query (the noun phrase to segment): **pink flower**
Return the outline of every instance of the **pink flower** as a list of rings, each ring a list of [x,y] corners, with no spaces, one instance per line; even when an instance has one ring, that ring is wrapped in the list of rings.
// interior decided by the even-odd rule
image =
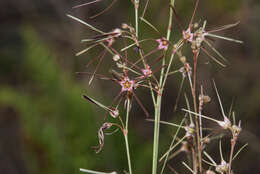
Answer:
[[[145,77],[150,77],[152,75],[152,71],[149,65],[146,65],[145,69],[143,69],[141,70]]]
[[[186,29],[188,30],[182,32],[183,36],[183,39],[188,41],[191,42],[193,41],[193,35],[195,34],[192,33],[190,28]]]
[[[165,51],[168,47],[168,42],[165,37],[160,38],[162,39],[158,39],[156,40],[159,44],[157,49],[160,50],[164,49]]]
[[[134,81],[129,79],[128,77],[124,77],[120,82],[119,80],[119,84],[120,84],[122,88],[121,87],[121,92],[128,91],[128,92],[132,92],[134,87],[135,82]]]

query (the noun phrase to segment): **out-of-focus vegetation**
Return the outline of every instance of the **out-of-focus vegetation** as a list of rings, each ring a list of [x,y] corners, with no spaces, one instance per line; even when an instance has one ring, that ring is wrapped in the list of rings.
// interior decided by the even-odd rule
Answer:
[[[80,77],[75,74],[76,71],[84,71],[89,58],[96,54],[95,52],[76,58],[73,54],[85,46],[80,44],[80,39],[88,37],[92,35],[85,27],[66,18],[65,13],[72,13],[87,20],[87,16],[102,10],[107,4],[102,2],[91,6],[74,10],[70,8],[77,2],[64,0],[52,1],[19,2],[10,0],[0,3],[1,30],[0,49],[0,145],[0,173],[10,174],[23,173],[51,173],[79,173],[78,167],[107,171],[115,170],[120,171],[127,168],[122,134],[118,133],[105,137],[105,147],[101,154],[96,154],[91,147],[98,144],[97,131],[103,120],[104,112],[81,99],[81,93],[87,92],[108,104],[111,96],[115,89],[108,89],[107,85],[94,81],[94,86],[88,88],[84,77]],[[244,40],[244,45],[238,45],[222,41],[216,41],[217,48],[229,59],[230,65],[225,70],[204,59],[200,65],[199,80],[205,83],[206,91],[212,96],[214,102],[216,98],[210,84],[213,77],[217,83],[227,111],[234,97],[234,107],[237,117],[242,120],[242,127],[244,131],[240,140],[241,144],[248,142],[249,146],[234,163],[235,172],[256,174],[260,172],[260,144],[259,140],[260,132],[259,124],[260,118],[260,75],[259,71],[260,63],[259,55],[260,5],[258,0],[239,1],[235,0],[229,1],[221,0],[201,2],[196,20],[207,19],[209,28],[241,20],[241,25],[222,34]],[[145,123],[142,113],[138,110],[133,112],[130,121],[130,145],[133,150],[133,166],[135,173],[149,173],[151,164],[152,140],[152,129],[151,124]],[[121,1],[98,19],[90,20],[92,24],[106,31],[111,30],[132,18],[133,8],[130,2]],[[147,12],[147,18],[162,31],[167,24],[168,1],[153,1]],[[165,103],[163,109],[163,119],[174,120],[174,115],[171,115],[180,81],[176,80],[173,84],[168,84],[169,91],[165,97]],[[185,24],[189,19],[193,8],[191,0],[177,0],[177,10],[181,19]],[[167,149],[173,129],[163,129],[161,137],[161,151]],[[145,31],[143,37],[150,35],[157,37],[153,31],[143,25],[140,29]],[[209,107],[205,108],[212,115],[218,115],[214,112],[217,107],[217,103],[213,102]],[[144,95],[143,99],[145,103],[149,103],[149,99]],[[177,24],[174,29],[178,29]]]

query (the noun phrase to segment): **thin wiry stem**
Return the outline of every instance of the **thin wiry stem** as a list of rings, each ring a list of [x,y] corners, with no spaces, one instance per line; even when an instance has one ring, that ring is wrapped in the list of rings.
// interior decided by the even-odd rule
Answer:
[[[129,99],[127,99],[127,107],[126,120],[124,132],[125,146],[126,144],[127,157],[129,170],[129,174],[132,174],[131,160],[130,157],[129,145],[128,140],[128,123],[129,119],[130,105],[131,104]]]
[[[229,174],[231,174],[231,170],[232,160],[234,151],[235,143],[236,145],[236,140],[233,139],[235,138],[231,139],[231,148],[229,162]]]
[[[161,106],[162,95],[157,95],[157,97],[155,109],[155,116],[154,129],[154,133],[153,152],[153,159],[152,170],[152,174],[156,174],[157,172],[158,157],[159,139],[160,122]],[[167,35],[167,40],[171,39],[170,38],[171,33],[172,29],[172,23],[173,11],[171,7],[170,9],[169,20],[168,24]],[[159,84],[159,93],[163,94],[163,88],[161,88],[163,84],[164,72],[164,68],[161,69]],[[162,59],[162,67],[164,67],[166,63],[165,64],[165,59]],[[175,0],[171,0],[171,6],[175,6],[174,5]],[[167,53],[164,53],[164,57],[166,54]],[[167,76],[164,77],[167,78]]]

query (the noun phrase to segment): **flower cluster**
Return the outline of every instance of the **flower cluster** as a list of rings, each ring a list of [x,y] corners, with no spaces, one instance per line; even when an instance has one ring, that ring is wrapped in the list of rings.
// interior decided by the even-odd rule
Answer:
[[[201,52],[205,53],[208,57],[221,66],[226,66],[222,61],[227,61],[217,49],[212,45],[211,38],[217,38],[238,43],[242,43],[241,41],[214,34],[217,32],[236,26],[238,23],[226,25],[216,29],[208,31],[206,28],[206,20],[202,25],[193,22],[199,5],[199,0],[196,1],[192,16],[187,27],[184,27],[180,21],[174,6],[174,1],[171,1],[170,8],[170,17],[167,35],[162,35],[160,31],[148,21],[144,17],[149,0],[147,2],[143,11],[143,15],[139,18],[138,14],[139,6],[139,0],[132,0],[135,9],[136,21],[135,27],[127,23],[123,23],[120,28],[116,28],[108,32],[104,32],[85,22],[73,16],[69,15],[67,16],[85,25],[92,30],[99,34],[89,39],[83,39],[82,42],[87,43],[88,47],[76,54],[78,56],[86,53],[91,49],[97,47],[102,47],[100,54],[92,59],[87,66],[91,65],[95,61],[99,62],[93,71],[83,72],[78,73],[89,75],[89,85],[96,78],[114,83],[119,89],[110,103],[106,105],[99,102],[84,93],[83,98],[103,109],[110,117],[106,117],[104,122],[98,131],[99,144],[96,148],[97,153],[101,151],[104,145],[105,132],[113,127],[121,130],[125,140],[129,171],[132,174],[128,137],[128,125],[129,117],[133,102],[137,103],[147,118],[151,115],[136,92],[140,88],[146,89],[150,93],[154,108],[154,146],[153,157],[157,158],[158,154],[159,134],[159,126],[161,123],[179,127],[168,151],[163,155],[159,161],[165,160],[162,174],[167,161],[183,151],[192,162],[192,168],[184,162],[183,163],[191,172],[196,174],[201,173],[212,174],[216,172],[221,173],[231,174],[231,166],[233,158],[233,152],[241,130],[241,121],[237,126],[236,121],[230,122],[230,115],[225,115],[222,105],[219,94],[214,81],[213,82],[220,106],[223,119],[218,120],[203,114],[205,105],[211,101],[211,97],[204,94],[203,86],[197,81],[197,68],[198,60]],[[181,73],[182,80],[176,101],[175,110],[181,94],[182,87],[187,77],[189,93],[185,92],[185,98],[187,109],[181,109],[186,112],[181,124],[175,124],[161,121],[160,118],[162,101],[162,97],[169,74]],[[214,139],[220,139],[213,133],[208,133],[205,129],[202,119],[206,119],[215,122],[221,129],[230,131],[232,135],[230,158],[227,163],[222,156],[221,142],[220,145],[221,164],[217,165],[211,157],[206,152],[208,144]],[[140,39],[138,25],[140,19],[158,33],[158,37],[154,38],[150,38]],[[181,30],[179,39],[171,39],[172,25],[172,15],[174,15]],[[110,61],[111,68],[108,74],[99,74],[99,69],[104,59]],[[174,70],[173,61],[175,57],[178,57],[182,66]],[[177,134],[181,129],[185,131],[184,136],[178,140],[177,144],[173,144],[177,138]],[[157,165],[158,159],[153,159],[153,174],[157,173]],[[117,1],[114,0],[105,10],[93,16],[94,17],[99,16],[112,6]],[[76,8],[91,4],[103,0],[97,0],[91,2],[76,6]],[[179,150],[170,155],[171,151],[181,143]],[[193,106],[191,107],[188,99],[192,97]],[[211,161],[209,162],[203,158],[203,153]],[[192,52],[192,57],[188,56],[187,51]],[[216,53],[217,57],[213,56],[210,51]],[[203,161],[207,164],[209,168],[203,165]],[[149,45],[155,45],[153,48]],[[121,115],[126,112],[125,116]],[[211,167],[215,168],[214,172]]]

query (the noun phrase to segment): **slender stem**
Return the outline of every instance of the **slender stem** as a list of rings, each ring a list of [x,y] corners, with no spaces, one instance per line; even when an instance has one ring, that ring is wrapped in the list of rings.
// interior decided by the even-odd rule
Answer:
[[[162,84],[163,86],[163,79],[168,77],[166,75],[164,78],[164,68],[161,69],[159,84],[159,93],[162,95],[157,95],[157,97],[155,109],[155,116],[154,129],[154,133],[153,152],[153,161],[152,170],[152,174],[156,174],[157,172],[158,158],[159,140],[160,122],[161,107],[161,103],[163,91]],[[172,23],[173,11],[170,7],[169,21],[168,23],[167,36],[167,40],[171,39],[170,38],[172,26]],[[165,63],[165,59],[166,51],[164,53],[164,57],[162,60],[162,67],[164,67],[166,62]],[[175,0],[171,0],[171,5],[174,6],[174,4]]]
[[[231,167],[233,158],[234,148],[236,143],[236,139],[234,136],[231,140],[231,149],[230,153],[229,166],[229,174],[231,174]]]
[[[158,155],[159,139],[159,133],[160,119],[161,103],[161,96],[159,95],[157,95],[157,103],[155,107],[155,115],[154,130],[154,134],[153,151],[153,161],[152,174],[156,174],[157,172]]]
[[[126,120],[124,132],[124,136],[126,147],[127,157],[129,170],[129,174],[132,174],[132,171],[131,162],[129,149],[128,136],[128,122],[129,118],[130,106],[130,101],[128,98],[127,103],[127,109]]]
[[[139,22],[138,18],[139,19],[138,15],[139,5],[139,0],[134,0],[135,10],[135,24],[136,40],[136,44],[138,47],[140,42],[138,41],[139,39]],[[150,79],[148,82],[150,87],[150,91],[151,93],[154,106],[156,107],[155,104],[156,106],[155,98],[154,94],[152,90],[152,85]],[[141,51],[140,49],[139,52],[141,59],[142,60],[144,65],[145,65],[144,56]]]
[[[196,92],[196,88],[197,72],[197,63],[199,52],[198,50],[195,54],[194,52],[194,65],[193,82],[193,87],[192,92],[194,108],[194,112],[197,113],[197,105]],[[199,129],[199,120],[197,116],[195,119],[196,130],[197,144],[198,160],[198,162],[200,173],[202,173],[202,165],[201,148],[200,132]],[[196,169],[193,170],[196,171]]]

